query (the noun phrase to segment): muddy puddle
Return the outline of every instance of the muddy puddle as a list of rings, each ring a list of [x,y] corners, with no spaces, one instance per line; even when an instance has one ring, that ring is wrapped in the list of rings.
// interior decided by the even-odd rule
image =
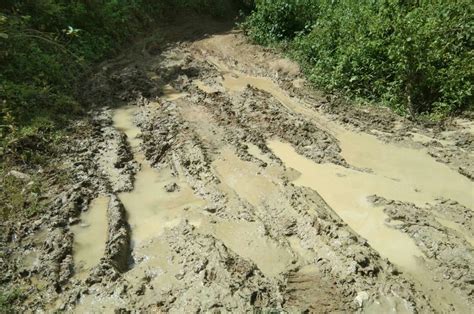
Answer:
[[[404,177],[398,180],[376,173],[359,171],[332,164],[318,164],[298,154],[290,144],[273,140],[268,143],[269,148],[283,161],[285,165],[298,171],[302,174],[292,182],[296,185],[308,187],[318,192],[328,204],[352,229],[367,240],[371,246],[379,252],[381,256],[387,258],[403,271],[407,272],[412,276],[435,298],[434,302],[447,309],[450,303],[456,304],[456,309],[465,309],[463,302],[452,292],[433,281],[431,272],[424,263],[425,259],[424,255],[411,238],[406,234],[391,227],[397,225],[396,221],[386,223],[387,216],[383,211],[383,207],[376,207],[369,202],[368,197],[372,195],[378,195],[390,199],[419,203],[434,201],[430,196],[435,195],[440,195],[436,185],[433,190],[418,191],[415,184]],[[433,180],[443,180],[443,178],[437,178],[435,173]],[[443,196],[448,195],[450,190],[446,189],[447,193]],[[452,184],[462,184],[457,181]],[[470,190],[464,190],[468,195]],[[456,228],[450,224],[450,228]],[[464,178],[460,175],[458,179]]]
[[[421,206],[439,197],[455,200],[469,208],[474,209],[474,184],[467,178],[452,170],[447,166],[436,161],[427,154],[426,150],[406,148],[398,145],[383,142],[372,135],[348,131],[343,128],[316,111],[308,109],[302,102],[289,96],[275,83],[270,78],[257,77],[244,74],[230,69],[217,60],[210,58],[210,62],[216,66],[223,74],[222,84],[228,91],[235,92],[242,91],[248,85],[269,93],[288,109],[301,114],[309,118],[320,127],[336,137],[342,150],[341,154],[351,166],[376,174],[369,178],[377,180],[382,180],[401,191],[395,199],[409,201]],[[379,186],[380,182],[373,181],[372,186]]]
[[[133,191],[120,193],[119,197],[127,212],[127,218],[132,230],[132,246],[137,246],[162,234],[165,229],[178,225],[183,218],[189,219],[190,223],[198,225],[201,217],[193,210],[205,205],[205,201],[196,196],[189,185],[178,176],[173,175],[171,168],[154,169],[146,162],[145,157],[140,151],[140,129],[133,123],[137,107],[124,107],[113,111],[113,124],[115,128],[125,133],[132,150],[135,159],[140,165],[140,171],[135,175],[134,187]],[[80,274],[97,265],[104,253],[107,236],[108,221],[107,216],[108,197],[100,197],[92,201],[88,211],[81,215],[81,223],[72,228],[75,235],[74,248],[74,259]],[[171,101],[179,98],[184,95],[171,88],[165,98]]]
[[[467,178],[454,171],[446,165],[436,161],[428,155],[426,149],[414,149],[383,142],[373,135],[346,130],[316,111],[310,109],[302,102],[291,97],[270,79],[248,75],[230,69],[217,60],[210,58],[210,62],[222,72],[222,86],[230,92],[241,92],[249,85],[270,94],[288,110],[304,116],[337,139],[341,150],[341,154],[352,167],[348,168],[333,164],[318,164],[298,154],[291,145],[274,140],[268,143],[269,148],[290,168],[297,170],[301,175],[294,181],[295,185],[308,187],[318,192],[328,204],[352,229],[365,238],[381,255],[400,267],[404,271],[409,273],[436,299],[440,302],[456,304],[457,309],[464,308],[463,301],[458,299],[456,295],[435,283],[424,262],[425,256],[412,239],[406,234],[396,229],[397,221],[386,222],[388,217],[383,211],[383,207],[372,206],[368,196],[377,195],[387,199],[413,203],[421,208],[442,198],[454,200],[472,210],[474,206],[474,184]],[[224,156],[219,171],[227,180],[234,190],[251,203],[257,205],[261,199],[258,191],[263,191],[269,199],[268,183],[256,182],[262,178],[252,177],[245,177],[245,171],[235,172],[229,171],[229,156]],[[264,159],[255,147],[249,146],[249,153],[260,159]],[[414,141],[425,142],[429,140],[421,135],[414,135]]]
[[[338,137],[342,151],[342,155],[348,163],[355,167],[367,169],[379,177],[383,177],[399,183],[399,189],[403,189],[405,193],[398,193],[399,197],[390,199],[409,201],[421,206],[440,197],[457,201],[472,210],[474,206],[474,184],[467,178],[452,170],[446,165],[436,161],[428,155],[426,151],[407,148],[381,142],[376,137],[364,134],[351,133],[346,131]]]
[[[218,68],[222,73],[222,84],[229,92],[236,92],[243,91],[247,86],[251,86],[269,93],[288,109],[296,108],[299,106],[295,106],[294,100],[290,97],[275,83],[270,78],[258,77],[244,74],[234,70],[232,70],[215,58],[209,58],[209,62]]]
[[[194,80],[193,83],[194,85],[204,92],[210,94],[217,92],[219,89],[214,86],[207,84],[201,80]]]
[[[163,98],[169,101],[174,101],[183,97],[187,95],[186,93],[180,92],[170,85],[168,84],[163,87]]]
[[[74,234],[74,239],[73,254],[75,263],[79,274],[83,273],[97,265],[104,254],[107,237],[107,230],[108,226],[107,221],[107,210],[109,198],[104,196],[100,196],[92,201],[88,210],[81,215],[81,223],[71,228]]]
[[[410,237],[392,228],[388,227],[385,223],[386,216],[381,208],[373,207],[368,200],[368,196],[375,194],[393,199],[400,195],[413,196],[417,193],[410,189],[406,191],[404,184],[384,177],[379,177],[373,174],[358,171],[332,164],[318,164],[298,154],[290,144],[274,141],[269,141],[268,146],[284,163],[287,167],[291,167],[301,173],[300,177],[294,181],[295,185],[308,187],[318,192],[328,204],[347,223],[359,234],[368,240],[372,247],[396,264],[408,270],[417,270],[417,258],[424,256]]]
[[[222,241],[241,256],[254,262],[264,274],[271,277],[282,273],[292,263],[292,255],[284,248],[268,237],[262,225],[254,222],[239,221],[231,222],[222,221],[208,226],[202,230],[209,229],[214,236]],[[222,150],[218,159],[214,161],[213,165],[221,181],[221,189],[230,193],[235,192],[237,196],[253,205],[256,210],[264,212],[268,207],[278,211],[279,195],[280,191],[269,175],[261,170],[256,164],[241,160],[230,147]],[[270,161],[267,156],[263,154],[257,146],[248,143],[249,150],[253,152],[257,158]]]
[[[474,209],[474,184],[467,178],[454,171],[447,166],[436,161],[427,154],[426,150],[407,148],[397,145],[383,142],[373,135],[348,131],[317,112],[306,108],[302,102],[289,96],[275,83],[270,78],[257,77],[244,74],[237,71],[231,70],[217,60],[210,58],[211,62],[223,73],[223,86],[231,92],[236,92],[244,90],[247,84],[269,93],[288,109],[301,114],[311,119],[311,121],[337,138],[341,150],[341,154],[350,165],[374,174],[371,178],[378,180],[388,180],[398,182],[397,189],[404,191],[395,199],[409,201],[421,206],[439,197],[455,200],[467,207]],[[379,185],[379,182],[373,182],[374,186]]]
[[[115,128],[125,133],[134,155],[135,160],[140,163],[140,171],[135,175],[134,188],[131,192],[120,193],[119,197],[127,212],[127,216],[132,232],[132,245],[138,255],[146,255],[147,257],[140,269],[152,267],[163,268],[166,263],[154,252],[150,252],[150,247],[156,247],[159,238],[165,230],[178,226],[184,219],[204,234],[211,234],[240,255],[256,263],[263,272],[269,276],[275,276],[281,273],[291,264],[292,256],[288,251],[266,237],[260,224],[241,221],[232,222],[220,221],[209,222],[209,218],[202,214],[202,208],[208,203],[195,195],[189,184],[181,177],[179,168],[174,170],[178,175],[169,168],[154,169],[146,162],[145,157],[140,151],[140,130],[134,122],[136,107],[124,107],[114,111],[113,124]],[[214,165],[228,187],[250,203],[256,206],[269,205],[269,200],[278,198],[268,196],[279,192],[270,179],[257,175],[259,169],[257,165],[241,160],[230,147],[222,151],[221,156]],[[107,224],[106,211],[108,198],[100,198],[94,201],[90,210],[91,216],[83,215],[83,220],[89,227],[78,233],[77,245],[82,248],[90,248],[91,250],[78,250],[75,258],[89,268],[97,264],[103,254],[106,237]],[[271,159],[256,146],[248,142],[249,153],[260,160],[270,163]],[[164,97],[168,100],[175,100],[183,96],[175,91]],[[103,232],[101,238],[96,235]],[[89,254],[92,250],[98,254]],[[103,215],[98,219],[99,214]]]
[[[473,248],[474,246],[474,237],[473,237],[466,232],[464,228],[461,228],[459,224],[450,220],[439,217],[436,217],[435,220],[445,227],[450,229],[454,231],[470,244]]]
[[[341,154],[350,165],[377,174],[371,178],[383,178],[401,183],[397,187],[405,192],[396,195],[408,195],[405,197],[392,199],[409,201],[421,206],[439,197],[443,197],[457,201],[470,209],[474,209],[474,184],[467,178],[452,170],[446,165],[436,161],[428,155],[426,150],[408,148],[389,143],[385,143],[372,135],[362,133],[352,132],[343,128],[316,111],[306,108],[305,104],[298,100],[291,97],[269,78],[251,76],[230,69],[215,59],[210,58],[210,62],[216,66],[223,74],[223,85],[228,91],[235,92],[242,91],[248,85],[269,93],[289,110],[303,115],[311,119],[311,121],[338,139],[341,150]],[[379,185],[375,181],[373,185]],[[419,139],[422,135],[415,137]]]
[[[285,272],[291,264],[293,259],[291,254],[277,243],[266,236],[264,228],[259,223],[242,221],[218,221],[213,224],[203,225],[200,232],[211,234],[215,237],[220,240],[229,248],[244,258],[254,262],[263,273],[269,277],[274,277]]]
[[[264,162],[268,165],[272,163],[272,161],[269,156],[265,154],[255,145],[251,143],[244,143],[247,145],[248,149],[247,149],[249,154],[250,154],[254,157]]]
[[[129,223],[132,229],[132,243],[136,245],[146,240],[162,234],[165,228],[170,228],[179,224],[181,220],[185,217],[191,218],[193,210],[205,204],[205,202],[195,196],[191,188],[184,182],[172,176],[170,169],[155,170],[145,163],[142,163],[142,167],[140,171],[136,176],[135,187],[132,192],[121,193],[119,196],[128,213]],[[198,224],[200,220],[193,220],[192,223]],[[169,193],[167,189],[177,189]]]
[[[119,197],[126,209],[128,216],[128,221],[132,229],[132,245],[135,246],[144,241],[160,235],[165,229],[177,225],[185,216],[192,219],[193,209],[203,206],[206,202],[195,196],[190,186],[178,176],[174,176],[170,168],[165,168],[158,170],[152,168],[146,161],[144,155],[138,150],[141,143],[139,136],[141,131],[134,123],[136,108],[127,107],[116,110],[113,116],[114,126],[126,134],[135,158],[140,164],[140,171],[135,175],[134,191],[121,193]],[[176,100],[184,95],[171,88],[165,97],[169,100]]]
[[[437,139],[434,138],[426,135],[414,132],[409,132],[409,133],[412,137],[413,141],[423,144],[428,144],[433,142],[437,142],[442,144],[443,145],[451,145],[456,144],[452,141],[449,141]]]
[[[214,162],[214,165],[223,183],[224,182],[242,198],[258,208],[277,198],[270,196],[274,195],[278,195],[279,191],[269,178],[262,175],[257,165],[243,161],[229,148],[222,151],[219,159]]]

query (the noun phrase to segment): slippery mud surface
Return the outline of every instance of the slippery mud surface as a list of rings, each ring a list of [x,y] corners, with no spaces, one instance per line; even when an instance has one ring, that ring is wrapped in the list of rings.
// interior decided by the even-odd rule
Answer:
[[[423,312],[471,312],[474,307],[474,182],[474,124],[466,119],[435,127],[418,125],[382,109],[346,107],[335,97],[318,95],[308,87],[296,64],[265,49],[249,44],[242,34],[223,23],[193,17],[187,21],[157,30],[164,36],[140,41],[118,58],[104,63],[84,86],[84,99],[95,106],[88,120],[77,122],[78,137],[73,138],[62,166],[70,170],[76,183],[58,192],[47,216],[22,226],[9,225],[2,244],[12,257],[2,257],[2,284],[29,289],[18,308],[31,311],[112,312],[119,310],[141,310],[147,312],[249,312],[253,311],[402,313]]]

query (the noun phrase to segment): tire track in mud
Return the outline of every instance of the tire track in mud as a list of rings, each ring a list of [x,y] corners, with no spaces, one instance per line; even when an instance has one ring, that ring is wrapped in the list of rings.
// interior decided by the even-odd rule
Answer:
[[[262,298],[268,301],[259,301],[260,306],[268,308],[284,306],[281,301],[277,302],[281,292],[291,308],[300,309],[314,309],[324,307],[329,311],[355,309],[368,303],[369,292],[365,292],[367,276],[375,279],[380,269],[389,265],[377,265],[376,256],[374,261],[361,256],[370,256],[370,250],[364,247],[364,243],[349,233],[337,233],[338,237],[352,243],[353,251],[347,256],[337,256],[343,252],[327,244],[317,248],[313,245],[321,242],[320,229],[334,229],[329,222],[324,228],[320,224],[322,219],[315,216],[304,207],[311,206],[305,198],[285,191],[288,180],[279,178],[287,173],[261,140],[276,132],[263,128],[264,132],[248,132],[249,123],[234,129],[235,133],[214,118],[213,112],[206,106],[200,106],[186,97],[174,98],[172,103],[162,99],[162,106],[142,109],[146,118],[139,122],[143,130],[151,130],[142,134],[144,151],[153,154],[147,156],[157,168],[172,167],[176,175],[183,173],[176,169],[182,169],[185,176],[198,194],[214,205],[200,210],[217,216],[213,219],[196,213],[202,218],[195,219],[196,230],[220,241],[246,260],[250,260],[263,272],[263,276],[276,280],[273,293]],[[247,144],[239,145],[243,137],[249,144],[253,141],[266,149],[275,166],[263,163],[249,153]],[[351,289],[342,288],[332,278],[340,278],[344,269],[353,267],[355,272],[352,276],[361,277],[358,284],[352,285]],[[302,138],[313,140],[318,146],[327,147],[333,145],[325,133],[308,127],[308,135],[302,134]],[[320,289],[318,294],[306,293],[298,278],[305,278],[306,283],[318,288],[326,285],[327,289]],[[150,259],[152,255],[138,256],[134,253],[137,264],[128,272],[127,276],[140,271],[142,258]],[[403,280],[390,289],[399,290],[412,303],[415,298],[405,291]],[[392,295],[402,307],[409,308],[414,305],[404,304],[403,297]],[[305,265],[312,265],[317,259],[319,265],[308,273]],[[278,114],[280,105],[274,102],[269,110]],[[277,120],[286,120],[292,116],[287,113],[277,115]],[[297,129],[303,121],[288,123],[298,134]],[[159,238],[158,223],[151,238]],[[355,265],[350,262],[355,250],[358,254]],[[314,253],[324,250],[330,254],[323,257]],[[309,245],[303,248],[299,242],[302,237]],[[255,295],[262,294],[257,291],[249,296],[252,304]],[[189,210],[182,218],[191,219],[192,214]],[[136,247],[136,251],[147,248],[145,243],[142,248]],[[264,154],[256,145],[259,156]],[[290,202],[296,197],[300,202]],[[338,270],[334,266],[341,263]],[[373,295],[375,300],[381,297]],[[329,256],[338,251],[336,256]],[[334,294],[339,295],[334,301]],[[218,99],[219,104],[224,99]],[[279,290],[283,284],[284,290]],[[82,303],[88,304],[86,299]]]
[[[440,197],[455,200],[453,204],[465,205],[465,211],[472,212],[474,200],[474,186],[470,180],[461,176],[447,167],[430,159],[426,151],[416,150],[381,142],[372,136],[350,132],[338,126],[320,114],[305,107],[304,103],[290,97],[269,79],[250,76],[234,70],[230,71],[227,67],[211,58],[211,63],[225,73],[222,78],[222,83],[229,91],[242,90],[246,83],[250,86],[267,91],[287,109],[307,117],[320,128],[337,138],[342,156],[352,164],[359,166],[349,172],[333,169],[325,165],[318,166],[314,165],[298,166],[305,163],[303,157],[291,166],[303,173],[318,169],[313,175],[312,181],[320,183],[308,185],[320,193],[349,225],[366,238],[384,256],[415,277],[421,285],[420,289],[431,295],[438,308],[463,312],[469,311],[468,302],[472,302],[470,284],[464,286],[461,278],[472,279],[472,268],[457,267],[457,282],[450,281],[456,287],[461,287],[463,297],[436,283],[439,279],[438,271],[453,263],[460,265],[471,265],[474,257],[470,241],[453,241],[462,249],[451,260],[435,258],[434,267],[429,261],[428,266],[424,264],[422,251],[432,258],[433,254],[422,245],[419,249],[415,244],[420,245],[420,241],[412,242],[407,236],[385,227],[386,233],[392,235],[389,245],[381,239],[386,214],[376,214],[380,217],[374,220],[377,209],[368,203],[368,193],[387,195],[392,199],[413,202],[419,206],[436,203]],[[351,176],[350,172],[357,172],[364,177],[363,181],[355,182],[345,179],[338,183],[329,177],[323,169],[328,169],[332,178]],[[288,162],[296,157],[284,158],[293,148],[283,148],[278,155],[283,161]],[[366,211],[360,218],[360,200],[367,209],[371,208],[372,213]],[[429,224],[436,226],[438,223],[433,215]],[[416,232],[407,233],[415,239],[419,236]],[[393,186],[387,179],[401,182]],[[374,231],[367,230],[368,222],[372,222],[374,226],[368,227]],[[369,175],[364,175],[361,169],[368,169]],[[353,219],[354,214],[359,216],[360,223]],[[445,272],[443,276],[449,279],[453,276]],[[350,198],[353,192],[359,193],[356,198]],[[469,214],[468,226],[474,222]],[[452,254],[449,248],[441,254]],[[352,211],[349,216],[340,210]],[[448,187],[440,182],[450,182]],[[438,235],[433,232],[432,236],[436,239]],[[409,194],[407,187],[413,189]],[[335,168],[344,169],[336,164]],[[273,142],[274,151],[277,143]],[[357,192],[362,187],[363,193]],[[379,180],[377,176],[389,183]]]
[[[109,103],[114,109],[97,109],[91,114],[101,121],[99,130],[85,145],[94,152],[92,159],[98,170],[93,180],[89,179],[89,200],[99,197],[83,217],[82,226],[74,219],[75,249],[71,241],[60,250],[70,249],[75,264],[59,266],[60,294],[48,289],[48,302],[40,307],[78,312],[128,310],[174,312],[222,311],[226,312],[277,311],[300,312],[467,312],[472,305],[473,224],[472,207],[468,196],[456,192],[466,190],[470,180],[446,191],[426,179],[421,187],[410,181],[410,172],[392,172],[402,151],[407,159],[415,156],[434,165],[425,152],[380,141],[375,137],[338,124],[309,105],[315,101],[298,75],[297,65],[247,43],[239,33],[223,34],[175,43],[171,42],[159,49],[159,54],[138,54],[133,50],[116,62],[112,61],[85,85],[94,86],[97,100]],[[373,242],[383,231],[392,235],[393,249],[408,261],[405,265],[388,254],[382,242]],[[168,30],[177,34],[206,27],[206,23],[191,22]],[[374,162],[374,155],[361,153],[366,148],[370,152],[386,149],[383,157],[392,168]],[[369,219],[380,231],[366,233],[356,222]],[[406,266],[422,264],[422,278],[416,278]],[[107,210],[107,220],[93,219]],[[289,153],[298,161],[294,164],[284,156]],[[450,183],[460,179],[449,171]],[[71,235],[65,224],[57,229]],[[407,191],[395,191],[403,185],[409,186]],[[79,243],[90,243],[81,251]],[[101,252],[92,258],[88,251]],[[103,197],[111,198],[107,208]],[[339,192],[333,201],[331,191]],[[434,200],[444,195],[447,200]],[[409,252],[421,257],[413,259]],[[353,180],[358,174],[362,181]],[[351,189],[355,185],[363,191]]]
[[[321,218],[308,216],[300,207],[311,206],[306,197],[297,197],[295,192],[288,195],[290,177],[299,175],[287,170],[279,159],[284,160],[267,141],[276,136],[293,144],[300,153],[318,163],[331,163],[364,174],[364,169],[349,166],[340,147],[340,134],[350,134],[288,97],[276,84],[265,78],[248,77],[225,68],[213,58],[207,71],[216,73],[217,82],[222,74],[221,87],[214,90],[198,80],[205,63],[189,62],[177,67],[176,55],[170,50],[169,55],[174,56],[173,67],[179,71],[174,87],[168,86],[158,104],[135,109],[137,124],[141,126],[145,156],[139,156],[140,162],[147,172],[154,171],[146,165],[148,158],[160,171],[153,176],[168,177],[171,185],[186,189],[189,181],[191,196],[185,198],[178,189],[176,198],[181,200],[190,198],[202,199],[202,203],[191,209],[184,204],[181,209],[169,207],[169,214],[161,216],[167,207],[159,204],[168,192],[158,192],[153,179],[149,180],[143,194],[138,193],[129,206],[131,213],[147,207],[156,213],[148,215],[138,214],[148,222],[148,226],[132,223],[132,228],[138,235],[144,229],[149,230],[141,241],[157,239],[177,228],[182,221],[198,233],[212,237],[262,271],[262,276],[277,280],[275,290],[264,298],[263,307],[284,306],[276,300],[283,297],[288,306],[300,309],[314,309],[324,305],[329,310],[354,309],[358,306],[381,310],[389,304],[405,311],[423,307],[416,303],[416,298],[402,288],[404,279],[392,278],[398,288],[391,288],[391,294],[367,292],[367,276],[372,277],[376,286],[383,267],[390,269],[389,265],[377,265],[377,258],[364,250],[354,257],[356,264],[354,278],[359,272],[364,281],[350,289],[332,281],[344,277],[335,265],[342,264],[349,268],[351,257],[340,252],[331,258],[319,253],[325,251],[333,254],[338,251],[332,243],[324,249],[314,247],[314,243],[321,242],[319,231]],[[400,243],[397,249],[413,243],[413,250],[404,252],[408,261],[401,270],[422,269],[416,266],[417,260],[410,260],[411,253],[420,258],[424,255],[413,242],[394,229],[385,229],[395,235],[391,242]],[[446,291],[439,294],[433,293],[445,303],[449,300],[457,310],[463,310],[463,301]],[[325,286],[329,287],[310,297],[305,294],[306,286]],[[128,275],[141,271],[140,261],[153,255],[149,252],[147,256],[133,256],[137,263]],[[325,258],[329,271],[319,265],[308,272],[304,270]],[[249,152],[249,145],[255,147],[257,156],[268,156],[265,162]],[[352,243],[348,239],[344,246],[357,250],[359,239]],[[133,131],[129,135],[133,147],[140,147],[133,141],[140,131]],[[146,205],[147,194],[158,195],[154,202]],[[430,295],[424,284],[436,284],[431,279],[422,283],[421,290]],[[135,241],[136,251],[144,250],[148,246]],[[373,224],[384,226],[384,215]],[[169,168],[171,174],[164,175],[163,169]],[[346,236],[350,238],[355,236],[348,230]],[[361,232],[366,236],[371,244],[371,235]],[[299,230],[306,224],[310,230]],[[119,109],[116,116],[127,112]],[[301,172],[307,169],[292,166]],[[133,115],[128,112],[129,125]],[[289,202],[296,197],[300,203]],[[330,211],[335,221],[340,219]],[[334,235],[322,241],[328,243]],[[196,77],[185,75],[195,72]],[[353,137],[349,140],[367,139]],[[340,296],[334,300],[334,292]],[[394,293],[397,289],[405,294]],[[378,246],[382,253],[387,251]],[[347,229],[342,223],[342,230]]]

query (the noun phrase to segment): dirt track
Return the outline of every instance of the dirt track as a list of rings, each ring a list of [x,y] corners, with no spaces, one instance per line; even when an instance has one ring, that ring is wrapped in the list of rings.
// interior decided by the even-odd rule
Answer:
[[[105,63],[84,87],[84,99],[95,106],[88,120],[77,122],[77,136],[68,147],[63,167],[69,168],[77,184],[59,189],[48,216],[24,226],[11,227],[8,238],[20,239],[8,245],[19,254],[11,257],[4,280],[30,286],[30,296],[23,301],[23,309],[63,310],[101,312],[119,309],[171,312],[281,310],[292,312],[452,312],[469,313],[474,306],[474,220],[471,213],[474,208],[474,123],[462,119],[440,128],[422,127],[382,109],[345,107],[337,98],[315,94],[306,84],[297,65],[265,49],[249,44],[241,33],[231,30],[215,32],[229,27],[214,21],[193,20],[161,30],[164,38],[145,38],[118,58]]]

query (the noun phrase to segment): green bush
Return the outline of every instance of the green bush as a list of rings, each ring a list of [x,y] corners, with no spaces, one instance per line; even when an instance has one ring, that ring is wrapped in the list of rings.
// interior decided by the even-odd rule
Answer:
[[[246,24],[250,26],[247,30],[249,35],[261,44],[268,44],[275,41],[292,39],[299,33],[303,31],[307,31],[311,25],[316,7],[314,5],[311,0],[263,0],[257,2],[255,11],[249,16]]]
[[[215,17],[227,17],[234,12],[237,6],[239,1],[233,1],[211,0],[167,0],[171,2],[170,6],[192,10],[199,13],[209,14]]]
[[[290,52],[303,66],[310,79],[317,87],[332,91],[340,91],[346,94],[390,106],[400,112],[408,112],[414,115],[427,113],[437,117],[473,108],[472,86],[474,69],[473,48],[474,17],[472,4],[469,0],[446,1],[385,0],[381,1],[288,0],[268,1],[257,1],[253,12],[244,24],[244,29],[257,43],[272,44],[283,42]]]
[[[8,292],[1,290],[0,291],[0,313],[15,313],[13,306],[13,302],[14,302],[22,296],[21,291],[17,289],[13,289],[12,291],[8,291]]]

